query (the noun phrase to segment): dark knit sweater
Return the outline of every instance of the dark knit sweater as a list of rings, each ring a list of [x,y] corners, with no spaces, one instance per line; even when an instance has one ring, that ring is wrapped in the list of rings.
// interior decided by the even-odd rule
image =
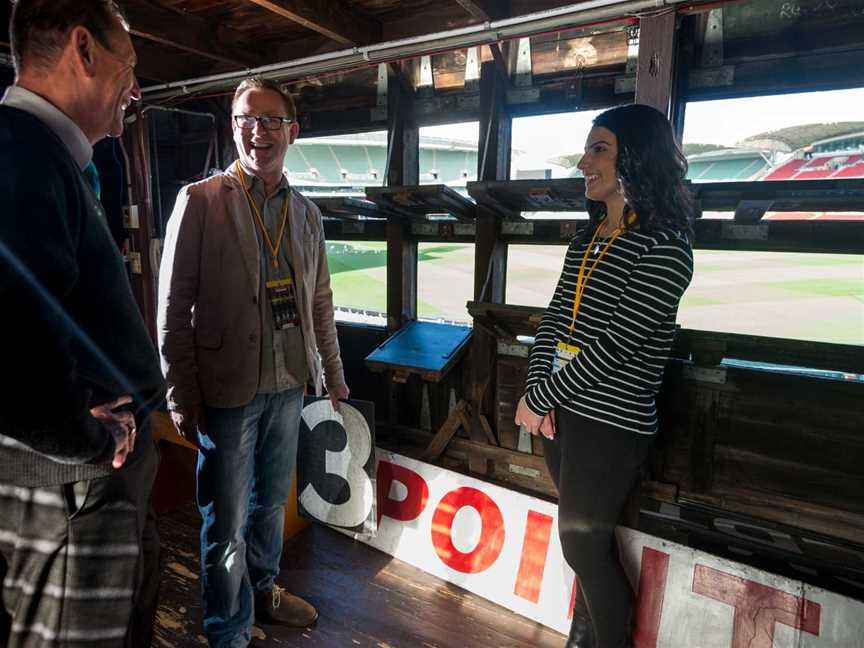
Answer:
[[[125,394],[133,394],[132,410],[139,425],[138,448],[151,441],[145,422],[146,414],[161,401],[165,391],[157,356],[130,289],[123,263],[109,232],[102,209],[65,146],[51,130],[31,113],[0,105],[0,354],[0,435],[0,482],[30,487],[71,482],[110,474],[115,442],[108,431],[88,413],[91,407]]]
[[[591,234],[579,236],[570,243],[555,294],[540,324],[530,356],[527,384],[526,403],[535,414],[544,415],[557,406],[583,416],[638,433],[653,434],[657,429],[655,398],[672,345],[678,304],[692,277],[693,263],[691,246],[684,235],[666,231],[644,234],[635,230],[626,232],[613,242],[587,282],[569,343],[582,349],[564,368],[553,374],[551,368],[558,342],[568,343],[577,277]],[[589,252],[586,270],[594,263],[596,247]],[[606,241],[599,239],[601,252]]]

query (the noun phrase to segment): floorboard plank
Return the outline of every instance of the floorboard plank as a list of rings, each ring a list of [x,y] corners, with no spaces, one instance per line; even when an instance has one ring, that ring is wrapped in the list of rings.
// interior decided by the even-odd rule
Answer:
[[[319,610],[320,618],[313,628],[297,630],[266,625],[255,628],[253,638],[255,648],[352,648],[519,648],[523,647],[560,648],[565,641],[561,635],[455,586],[325,527],[314,526],[301,533],[286,545],[279,582],[289,590],[309,599]],[[182,509],[160,517],[160,530],[162,541],[162,586],[154,648],[193,648],[207,645],[201,626],[200,589],[198,551],[198,518],[193,509]]]

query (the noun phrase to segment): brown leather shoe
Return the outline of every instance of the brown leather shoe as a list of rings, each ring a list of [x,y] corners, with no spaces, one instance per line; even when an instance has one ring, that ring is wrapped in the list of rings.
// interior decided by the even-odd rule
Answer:
[[[313,606],[301,598],[289,593],[275,584],[271,590],[258,591],[255,595],[255,608],[256,620],[260,623],[266,623],[284,625],[294,627],[304,627],[314,624],[318,617],[318,612]]]

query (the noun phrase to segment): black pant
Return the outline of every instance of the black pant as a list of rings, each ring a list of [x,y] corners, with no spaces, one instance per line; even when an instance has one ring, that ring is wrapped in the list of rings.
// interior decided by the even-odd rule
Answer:
[[[580,587],[579,598],[583,597],[593,625],[598,648],[620,648],[628,645],[634,595],[630,584],[619,561],[614,529],[647,456],[653,438],[605,424],[556,408],[556,438],[543,440],[546,463],[559,492],[559,534],[565,559],[577,575]],[[574,613],[574,626],[578,619]]]

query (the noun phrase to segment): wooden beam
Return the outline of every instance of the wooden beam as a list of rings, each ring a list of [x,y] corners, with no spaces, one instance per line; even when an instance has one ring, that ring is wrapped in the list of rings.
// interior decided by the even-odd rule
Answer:
[[[417,241],[411,237],[407,223],[400,216],[390,216],[387,223],[387,307],[388,329],[392,334],[410,320],[416,319],[417,309]],[[388,80],[388,142],[386,175],[388,186],[416,185],[419,181],[419,132],[414,119],[411,96],[391,75]]]
[[[343,45],[360,45],[375,42],[380,35],[380,25],[366,17],[351,10],[338,0],[248,0],[255,4],[293,22],[303,26]]]
[[[653,106],[668,116],[671,102],[675,51],[676,25],[676,14],[673,9],[665,13],[642,16],[640,20],[640,30],[635,103]]]
[[[448,417],[438,430],[423,453],[422,458],[427,461],[434,461],[440,457],[455,434],[458,430],[460,426],[467,430],[469,429],[465,422],[465,418],[464,411],[467,406],[467,402],[463,400],[458,402]]]
[[[411,239],[408,225],[402,218],[390,216],[386,225],[387,238],[387,311],[388,331],[392,333],[398,330],[408,322],[416,318],[417,310],[417,242]]]
[[[133,36],[133,43],[138,59],[135,71],[137,77],[152,82],[167,82],[218,73],[236,70],[236,66],[202,57],[186,52],[178,51],[159,43]]]
[[[239,33],[224,27],[216,27],[206,20],[189,15],[183,15],[149,5],[137,4],[126,9],[132,35],[226,64],[235,68],[254,67],[271,62],[251,53],[243,43],[243,36]]]
[[[409,96],[414,96],[414,89],[411,83],[402,67],[402,62],[390,62],[387,63],[390,79],[394,79],[400,86],[403,91]]]
[[[468,13],[479,21],[488,21],[503,18],[507,13],[509,3],[504,0],[456,0],[457,3]]]
[[[133,249],[141,251],[150,250],[153,228],[153,205],[149,126],[149,115],[138,112],[137,119],[126,128],[123,136],[130,163],[130,176],[127,180],[128,184],[127,201],[138,206],[139,227],[127,231]],[[150,254],[139,252],[141,272],[131,274],[131,285],[151,339],[156,340],[156,311],[155,276],[159,269],[152,266]]]
[[[493,61],[481,65],[480,92],[480,136],[478,156],[478,181],[508,180],[511,133],[511,122],[506,110],[506,78],[501,77]],[[494,411],[491,395],[495,392],[494,385],[497,350],[496,339],[485,330],[475,327],[471,343],[469,386],[470,412],[471,416],[469,434],[472,440],[480,444],[485,443],[498,445],[484,413]],[[474,282],[474,301],[504,302],[507,253],[505,245],[501,239],[501,220],[492,210],[482,207],[477,211],[476,230]],[[469,468],[471,472],[487,476],[490,469],[488,458],[469,454]]]
[[[391,69],[391,73],[388,77],[387,97],[388,101],[388,142],[386,170],[388,186],[419,185],[419,133],[413,109],[413,97],[409,91],[409,85],[398,83],[395,71]]]
[[[491,61],[481,65],[480,92],[480,132],[478,158],[478,181],[509,181],[511,144],[511,121],[507,112],[506,99],[507,79],[500,76],[497,65]]]
[[[501,44],[496,42],[488,45],[493,58],[495,67],[502,80],[508,85],[510,84],[510,79],[506,60],[506,56],[502,50]]]

